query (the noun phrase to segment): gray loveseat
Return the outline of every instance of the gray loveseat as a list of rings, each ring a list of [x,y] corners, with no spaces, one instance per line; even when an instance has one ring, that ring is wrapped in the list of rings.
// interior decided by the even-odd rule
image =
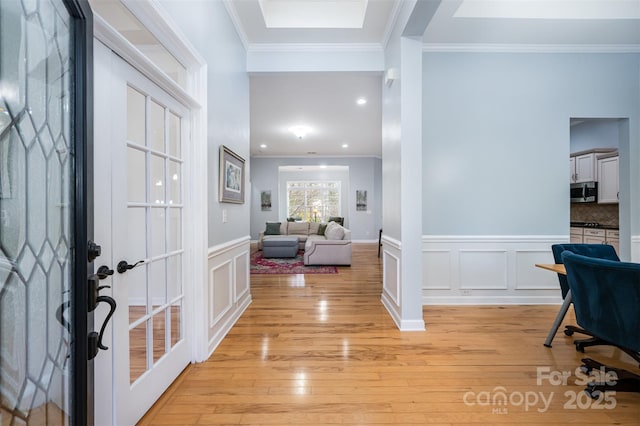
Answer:
[[[351,237],[351,231],[333,222],[329,222],[323,232],[319,222],[287,222],[279,223],[267,223],[267,229],[259,234],[257,249],[262,250],[264,240],[282,238],[282,236],[293,236],[298,237],[299,249],[304,250],[304,265],[350,265],[352,256]]]

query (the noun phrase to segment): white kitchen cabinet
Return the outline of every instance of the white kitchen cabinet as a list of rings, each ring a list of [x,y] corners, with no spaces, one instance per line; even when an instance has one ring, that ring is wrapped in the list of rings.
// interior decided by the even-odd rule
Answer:
[[[583,243],[583,228],[577,227],[570,227],[570,243],[574,244]]]
[[[570,171],[570,183],[575,183],[576,174],[575,165],[575,156],[570,156],[570,165],[569,163]]]
[[[590,150],[572,153],[570,156],[570,183],[580,183],[598,181],[597,158],[600,154],[614,154],[618,151],[613,148],[595,148]]]
[[[606,244],[606,233],[604,229],[583,229],[583,242],[587,244]]]
[[[606,230],[606,234],[605,232],[606,238],[606,243],[613,246],[615,249],[616,253],[620,254],[619,253],[619,230]]]
[[[608,244],[613,246],[618,254],[619,252],[619,230],[585,228],[579,227],[570,227],[570,242],[575,244],[579,243],[592,244]]]
[[[577,183],[597,181],[596,170],[596,162],[595,153],[589,153],[578,155],[570,157],[571,173],[571,183]]]
[[[619,157],[617,156],[599,156],[597,160],[598,178],[598,203],[619,203]]]

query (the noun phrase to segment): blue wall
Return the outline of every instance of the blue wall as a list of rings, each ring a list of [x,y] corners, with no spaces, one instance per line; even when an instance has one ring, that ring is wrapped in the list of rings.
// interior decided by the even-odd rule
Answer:
[[[266,221],[286,221],[286,212],[280,207],[283,203],[280,199],[281,192],[278,168],[282,166],[291,166],[318,165],[322,164],[349,167],[349,181],[342,184],[342,191],[349,191],[343,195],[342,209],[345,220],[345,226],[352,230],[352,240],[377,240],[382,221],[381,216],[381,159],[372,157],[301,158],[289,158],[251,157],[251,236],[254,240],[258,238],[258,233],[264,230]],[[368,211],[356,211],[355,202],[355,190],[367,190]],[[272,211],[261,211],[260,200],[260,192],[270,190],[272,194]],[[315,178],[324,179],[322,172],[318,172]]]
[[[569,218],[568,187],[568,162],[571,117],[629,118],[629,146],[619,148],[629,161],[621,167],[621,190],[636,194],[639,189],[631,170],[639,164],[640,70],[640,54],[587,54],[439,53],[425,52],[423,56],[424,96],[423,125],[423,234],[436,235],[567,235]],[[621,204],[621,231],[624,221],[629,233],[630,212],[639,211],[637,198],[629,197],[631,201],[623,217]]]
[[[209,247],[239,238],[248,236],[249,230],[249,194],[245,191],[245,204],[218,203],[218,170],[220,145],[225,145],[245,159],[248,168],[249,148],[249,80],[246,70],[246,52],[238,36],[235,28],[222,1],[182,0],[162,0],[162,4],[207,63],[207,112],[208,176],[207,185],[208,201],[208,243]],[[223,223],[223,211],[226,211],[227,222]]]

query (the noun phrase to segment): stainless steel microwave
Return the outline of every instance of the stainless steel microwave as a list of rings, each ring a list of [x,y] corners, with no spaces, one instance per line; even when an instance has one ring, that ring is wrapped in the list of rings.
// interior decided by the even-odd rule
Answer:
[[[570,189],[570,201],[573,203],[582,203],[597,202],[597,182],[586,182],[584,183],[577,183],[571,184]]]

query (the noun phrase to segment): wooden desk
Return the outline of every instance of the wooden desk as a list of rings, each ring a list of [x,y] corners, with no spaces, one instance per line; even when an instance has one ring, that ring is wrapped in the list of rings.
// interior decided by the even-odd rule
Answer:
[[[566,275],[566,270],[564,264],[535,264],[535,266],[544,269],[564,275]]]
[[[564,299],[563,303],[555,319],[550,331],[543,345],[547,347],[552,347],[551,343],[559,327],[565,316],[572,301],[571,291],[569,290],[566,295]],[[567,275],[566,270],[564,264],[535,264],[535,266],[540,268],[564,275]]]

